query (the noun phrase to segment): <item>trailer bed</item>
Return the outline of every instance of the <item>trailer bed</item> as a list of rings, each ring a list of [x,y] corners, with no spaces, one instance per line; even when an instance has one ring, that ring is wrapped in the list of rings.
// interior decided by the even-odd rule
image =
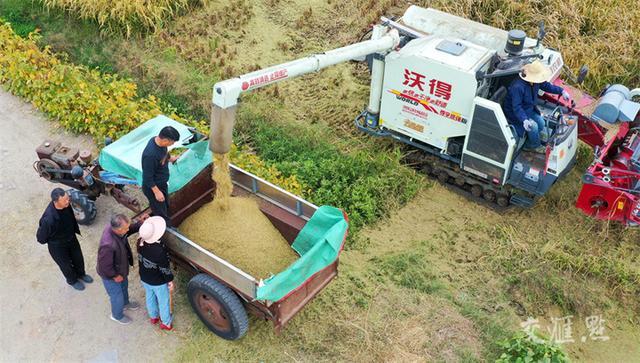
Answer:
[[[170,251],[173,261],[195,274],[204,273],[216,279],[234,291],[243,301],[247,309],[267,319],[272,320],[277,331],[281,330],[287,322],[324,288],[337,274],[338,260],[315,273],[302,284],[278,301],[257,300],[257,290],[261,281],[238,268],[229,262],[202,247],[182,234],[179,227],[183,221],[205,204],[211,202],[215,193],[215,185],[211,178],[211,164],[204,169],[183,188],[171,195],[170,200],[172,225],[178,229],[168,229],[163,239]],[[318,207],[234,165],[230,165],[232,179],[234,186],[233,196],[255,196],[258,200],[260,209],[287,241],[291,245],[307,222],[318,209]]]

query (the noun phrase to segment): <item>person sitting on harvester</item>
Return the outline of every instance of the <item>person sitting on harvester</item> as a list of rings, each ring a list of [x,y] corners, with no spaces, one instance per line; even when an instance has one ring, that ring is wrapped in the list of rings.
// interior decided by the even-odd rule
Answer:
[[[160,131],[159,135],[150,139],[142,154],[142,191],[149,201],[149,205],[153,215],[163,217],[169,226],[170,222],[169,215],[169,197],[168,192],[169,170],[168,162],[176,162],[177,157],[169,155],[167,148],[180,139],[179,133],[176,129],[170,126],[166,126]]]
[[[549,82],[551,74],[550,70],[539,61],[537,60],[524,66],[519,76],[510,84],[507,95],[504,102],[504,112],[508,122],[514,126],[519,137],[523,137],[526,132],[527,138],[524,146],[524,150],[539,153],[545,153],[545,149],[542,145],[540,136],[540,132],[544,130],[545,126],[544,119],[535,105],[538,98],[538,93],[539,89],[554,94],[561,94],[565,100],[569,100],[569,94],[562,87],[554,85]]]

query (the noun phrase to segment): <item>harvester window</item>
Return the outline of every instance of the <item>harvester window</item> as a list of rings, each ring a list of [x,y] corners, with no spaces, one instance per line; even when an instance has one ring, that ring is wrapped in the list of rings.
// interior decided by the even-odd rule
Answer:
[[[453,55],[458,56],[462,54],[466,49],[467,47],[459,42],[454,42],[447,40],[442,40],[436,47],[436,49]]]
[[[502,164],[504,163],[509,149],[509,145],[503,133],[499,122],[492,110],[476,104],[471,127],[469,133],[469,138],[467,146],[467,150],[474,153],[488,158]]]

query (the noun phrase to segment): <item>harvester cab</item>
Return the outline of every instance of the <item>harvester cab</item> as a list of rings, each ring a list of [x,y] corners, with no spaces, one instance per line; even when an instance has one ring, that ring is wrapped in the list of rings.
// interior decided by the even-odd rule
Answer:
[[[453,181],[490,201],[505,206],[512,203],[530,207],[534,197],[546,193],[552,184],[572,167],[577,147],[577,121],[566,113],[565,107],[543,100],[537,106],[544,118],[547,149],[544,155],[526,152],[522,148],[525,139],[519,137],[504,115],[502,104],[509,85],[527,63],[537,58],[551,69],[553,80],[559,76],[563,66],[561,53],[542,46],[543,26],[537,39],[528,38],[523,31],[515,30],[508,32],[435,10],[411,6],[398,23],[388,20],[389,25],[408,30],[403,34],[411,39],[403,48],[393,50],[384,56],[374,57],[372,61],[372,84],[377,81],[376,66],[383,69],[379,114],[372,111],[371,104],[355,121],[359,129],[377,136],[389,136],[423,151],[412,160],[443,181]]]

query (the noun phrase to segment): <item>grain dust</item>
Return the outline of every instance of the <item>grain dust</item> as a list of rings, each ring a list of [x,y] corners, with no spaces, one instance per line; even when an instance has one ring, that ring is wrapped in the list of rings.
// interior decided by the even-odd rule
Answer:
[[[249,198],[228,198],[228,210],[222,210],[213,202],[205,205],[184,221],[179,228],[183,234],[203,247],[256,278],[266,278],[283,270],[299,257],[285,239],[260,210],[256,200]]]
[[[229,164],[229,153],[221,154],[216,153],[214,156],[214,163],[213,161],[214,168],[212,172],[212,178],[216,185],[216,189],[214,197],[214,205],[221,210],[228,210],[230,205],[229,201],[233,189],[233,185],[230,177]]]

